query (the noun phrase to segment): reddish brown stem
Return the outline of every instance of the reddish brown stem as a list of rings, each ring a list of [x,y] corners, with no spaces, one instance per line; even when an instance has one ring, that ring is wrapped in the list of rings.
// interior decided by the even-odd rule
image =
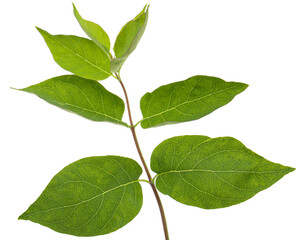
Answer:
[[[116,77],[119,81],[122,87],[125,96],[128,113],[130,124],[130,128],[138,153],[143,165],[145,171],[149,181],[149,183],[152,189],[156,199],[160,211],[164,232],[165,236],[165,240],[169,240],[169,236],[168,231],[166,219],[162,203],[157,190],[153,182],[152,183],[152,178],[149,170],[141,151],[141,149],[139,145],[136,133],[134,124],[133,123],[131,113],[128,96],[125,87],[118,74],[116,74]]]

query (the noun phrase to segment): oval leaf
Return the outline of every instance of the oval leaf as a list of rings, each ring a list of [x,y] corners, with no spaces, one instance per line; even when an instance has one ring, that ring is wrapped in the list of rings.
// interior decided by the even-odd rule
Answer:
[[[141,99],[140,106],[143,116],[141,123],[142,128],[149,128],[158,125],[163,125],[172,123],[176,123],[194,120],[198,119],[229,103],[235,96],[245,90],[248,86],[247,84],[236,82],[227,82],[219,78],[206,76],[195,76],[186,80],[162,86],[150,93],[146,93]]]
[[[166,140],[157,146],[152,154],[151,161],[151,169],[157,173],[156,185],[159,191],[184,204],[195,206],[207,209],[223,208],[240,203],[249,199],[259,192],[269,187],[288,173],[295,169],[271,162],[258,155],[245,147],[242,143],[235,139],[230,137],[211,138],[204,136],[180,136],[172,138]]]
[[[118,72],[121,68],[123,64],[131,53],[134,51],[138,44],[145,30],[147,24],[148,18],[148,5],[146,5],[140,13],[132,20],[125,24],[119,33],[117,37],[113,48],[116,56],[116,58],[112,59],[111,66],[111,72]]]
[[[29,220],[38,223],[59,232],[79,236],[93,236],[106,234],[116,230],[122,227],[131,221],[139,212],[141,208],[143,199],[142,192],[138,179],[142,172],[141,167],[132,159],[116,156],[104,156],[100,157],[91,157],[82,159],[67,166],[54,177],[40,196],[18,219]]]
[[[94,42],[95,43],[105,51],[108,55],[109,57],[110,44],[110,40],[106,32],[97,24],[87,20],[83,19],[77,10],[74,4],[73,5],[74,14],[81,27],[84,31]]]
[[[110,60],[106,52],[100,48],[92,41],[88,39],[75,36],[65,35],[52,35],[45,31],[39,28],[37,28],[43,37],[51,52],[55,61],[64,69],[82,77],[94,80],[102,80],[107,78],[111,76],[110,69]]]
[[[85,79],[74,75],[65,75],[50,79],[40,83],[20,90],[34,94],[43,99],[49,103],[71,112],[75,113],[88,119],[95,121],[106,121],[127,126],[127,124],[121,121],[124,113],[125,106],[123,100],[105,89],[99,82]]]

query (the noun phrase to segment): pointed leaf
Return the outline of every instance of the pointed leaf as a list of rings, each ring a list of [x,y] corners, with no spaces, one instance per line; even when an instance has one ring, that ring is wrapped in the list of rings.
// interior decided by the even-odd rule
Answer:
[[[104,50],[100,48],[92,41],[88,39],[75,36],[65,35],[52,35],[45,31],[39,28],[37,28],[43,37],[51,52],[55,61],[64,69],[82,77],[94,80],[102,80],[107,78],[111,76],[110,69],[110,60],[107,54]]]
[[[148,18],[148,6],[147,4],[144,8],[135,18],[124,25],[117,37],[114,46],[114,50],[116,57],[117,58],[112,59],[111,66],[111,72],[118,72],[121,68],[123,64],[131,53],[134,51],[140,40],[145,30],[147,24]]]
[[[151,169],[157,173],[156,185],[159,191],[184,204],[195,206],[207,209],[223,208],[240,203],[249,199],[259,192],[271,186],[285,175],[295,169],[274,163],[267,160],[248,149],[239,141],[231,137],[209,138],[205,136],[180,136],[172,138],[166,140],[157,146],[153,152],[151,158]]]
[[[74,14],[81,27],[88,36],[101,48],[109,55],[110,45],[110,40],[106,32],[97,24],[87,20],[83,19],[77,10],[74,4],[73,5]]]
[[[43,99],[49,103],[71,112],[75,113],[88,119],[95,121],[106,121],[127,126],[127,124],[121,121],[124,113],[125,106],[123,100],[105,89],[99,82],[82,78],[75,75],[65,75],[50,79],[40,83],[20,90],[34,94]]]
[[[195,76],[186,80],[165,85],[158,88],[151,93],[146,93],[141,99],[140,106],[143,116],[141,123],[142,128],[149,128],[158,125],[163,125],[172,123],[176,123],[194,120],[198,119],[229,103],[235,96],[245,90],[248,86],[247,84],[235,82],[227,82],[219,78],[206,76]]]
[[[28,220],[38,223],[59,232],[79,236],[93,236],[106,234],[116,230],[122,227],[131,221],[139,212],[141,208],[143,200],[142,191],[138,179],[142,172],[141,167],[132,159],[116,156],[104,156],[100,157],[91,157],[82,159],[67,166],[56,175],[54,177],[40,196],[18,219]]]

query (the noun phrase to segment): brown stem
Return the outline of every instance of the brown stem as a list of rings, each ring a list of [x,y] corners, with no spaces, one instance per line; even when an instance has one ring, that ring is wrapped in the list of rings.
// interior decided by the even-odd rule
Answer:
[[[162,203],[157,190],[153,182],[152,183],[152,178],[149,170],[146,163],[141,151],[138,141],[135,129],[135,127],[132,120],[131,112],[128,97],[127,92],[123,83],[120,78],[118,74],[116,74],[116,77],[119,81],[122,87],[125,96],[128,113],[130,124],[130,128],[136,147],[137,150],[141,160],[147,176],[151,187],[155,196],[160,212],[164,231],[165,237],[166,240],[169,240],[169,236],[168,231],[166,219]]]

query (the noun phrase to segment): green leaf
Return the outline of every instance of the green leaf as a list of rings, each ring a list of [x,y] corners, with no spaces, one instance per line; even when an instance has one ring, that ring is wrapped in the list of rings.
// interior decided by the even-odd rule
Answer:
[[[81,27],[88,36],[101,48],[109,55],[110,45],[110,40],[106,32],[97,24],[87,20],[83,19],[77,10],[74,4],[73,5],[74,14]]]
[[[32,93],[43,99],[49,103],[71,112],[75,113],[88,119],[95,121],[106,121],[127,126],[127,123],[122,122],[125,106],[123,100],[105,89],[99,82],[82,78],[75,75],[65,75],[50,79],[35,85],[33,85],[23,89],[18,89],[27,92]]]
[[[249,199],[259,192],[269,187],[288,173],[295,169],[271,162],[258,155],[247,148],[240,142],[234,138],[228,137],[211,138],[204,136],[180,136],[172,138],[166,140],[157,146],[152,154],[151,161],[151,169],[157,173],[156,184],[159,191],[184,204],[195,206],[206,209],[213,209],[226,207],[240,203]]]
[[[194,76],[186,80],[165,85],[158,88],[151,93],[146,93],[141,99],[140,106],[143,116],[141,123],[142,128],[149,128],[154,126],[189,121],[198,119],[229,103],[235,96],[245,90],[248,86],[247,84],[235,82],[227,82],[219,78],[206,76]]]
[[[18,219],[28,220],[38,223],[59,232],[79,236],[93,236],[106,234],[114,231],[122,227],[131,221],[139,212],[142,206],[143,199],[142,192],[138,179],[142,172],[141,167],[132,159],[116,156],[104,156],[100,157],[91,157],[82,159],[69,165],[59,172],[50,182],[46,188],[36,201]]]
[[[106,52],[100,48],[92,41],[88,39],[75,36],[65,35],[52,35],[45,31],[39,28],[37,28],[43,37],[51,52],[55,61],[64,69],[82,77],[94,80],[102,80],[107,78],[111,76],[110,69],[110,60]]]
[[[125,24],[119,33],[117,37],[113,48],[116,56],[116,58],[112,59],[111,66],[111,72],[118,72],[121,68],[123,64],[131,53],[134,51],[140,40],[145,30],[147,24],[148,18],[148,11],[149,5],[146,5],[140,13],[132,20]]]

